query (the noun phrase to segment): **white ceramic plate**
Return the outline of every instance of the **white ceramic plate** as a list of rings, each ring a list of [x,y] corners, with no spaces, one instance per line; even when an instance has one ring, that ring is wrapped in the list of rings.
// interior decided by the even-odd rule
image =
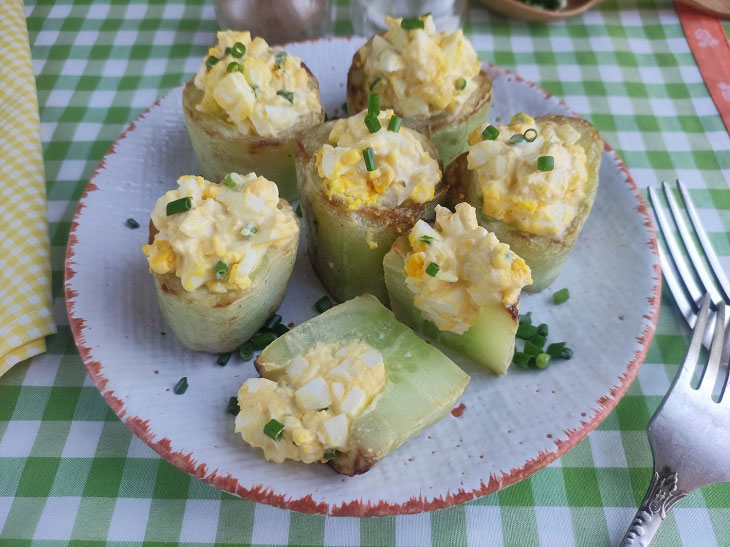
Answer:
[[[655,239],[648,213],[634,182],[614,152],[607,147],[603,155],[598,196],[582,234],[554,289],[568,286],[572,298],[561,307],[550,303],[550,293],[523,296],[521,310],[550,325],[550,341],[568,340],[575,357],[538,372],[512,368],[506,376],[497,378],[454,356],[473,378],[458,407],[440,423],[404,445],[364,475],[347,479],[323,465],[271,464],[233,433],[233,417],[226,412],[227,402],[246,378],[255,375],[252,363],[242,363],[236,354],[225,368],[217,365],[214,356],[187,351],[169,331],[158,310],[153,283],[140,247],[146,242],[149,213],[159,195],[173,187],[178,176],[198,172],[181,111],[181,87],[161,99],[128,128],[105,157],[84,193],[71,229],[66,264],[66,294],[71,327],[82,358],[96,386],[124,423],[163,457],[185,471],[221,489],[252,500],[301,511],[352,516],[409,513],[445,507],[496,491],[537,471],[582,440],[612,410],[637,373],[654,332],[660,296],[660,271],[655,253]],[[331,115],[345,100],[345,77],[352,56],[362,39],[327,39],[290,45],[289,50],[303,59],[319,79],[323,102]],[[518,111],[574,115],[567,106],[534,85],[496,67],[488,67],[494,83],[493,121],[505,121]],[[300,323],[316,314],[312,304],[325,293],[306,258],[304,242],[281,311],[285,322]],[[184,395],[174,395],[172,388],[181,376],[187,376],[190,387]],[[143,227],[133,231],[124,225],[128,216],[137,219]]]

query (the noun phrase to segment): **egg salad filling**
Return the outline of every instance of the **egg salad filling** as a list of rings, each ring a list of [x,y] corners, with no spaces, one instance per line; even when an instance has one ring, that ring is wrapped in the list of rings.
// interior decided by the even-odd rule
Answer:
[[[299,235],[299,226],[295,214],[288,202],[280,201],[276,184],[253,173],[242,176],[231,172],[219,185],[198,176],[183,176],[178,179],[178,188],[167,192],[159,198],[151,215],[152,221],[158,231],[152,244],[143,246],[151,271],[160,274],[173,273],[179,277],[185,290],[192,291],[204,286],[214,294],[246,289],[252,285],[251,275],[261,262],[269,248],[284,246]]]
[[[389,29],[382,35],[375,35],[371,42],[362,47],[359,52],[366,84],[370,90],[381,95],[385,104],[392,105],[405,117],[425,116],[441,111],[457,112],[477,88],[476,77],[479,73],[481,65],[473,48],[460,29],[453,33],[437,32],[431,14],[420,17],[405,19],[386,17],[385,22]]]
[[[259,37],[252,39],[250,32],[219,31],[217,45],[209,49],[208,55],[201,65],[194,80],[194,85],[205,93],[197,109],[231,122],[241,133],[248,135],[275,136],[296,124],[301,116],[320,108],[318,93],[308,86],[308,74],[298,57],[287,54],[284,50],[270,47],[264,39]]]
[[[536,122],[532,117],[522,113],[514,116],[508,125],[483,126],[474,130],[469,136],[468,169],[476,170],[483,199],[483,213],[532,234],[559,237],[564,234],[577,214],[580,203],[586,195],[588,178],[587,159],[584,148],[578,144],[581,134],[568,124],[557,124],[551,121]]]
[[[466,203],[456,205],[454,214],[445,207],[436,206],[436,218],[434,227],[420,219],[414,226],[408,236],[411,249],[405,258],[406,285],[414,293],[414,303],[425,318],[433,321],[440,330],[461,334],[468,330],[477,318],[481,307],[496,304],[510,306],[518,302],[521,288],[532,283],[530,267],[505,244],[499,242],[496,236],[477,224],[475,208]]]
[[[279,463],[287,459],[310,463],[332,459],[340,452],[346,451],[351,424],[383,389],[385,384],[385,367],[382,355],[366,343],[357,341],[349,343],[316,343],[286,363],[284,374],[275,382],[265,378],[254,378],[246,380],[238,392],[239,413],[235,422],[236,432],[240,433],[244,441],[254,447],[263,449],[266,459]]]
[[[372,122],[373,116],[364,111],[354,116],[336,121],[329,136],[329,143],[324,145],[316,155],[315,162],[328,197],[336,196],[343,200],[351,211],[363,206],[397,207],[407,200],[424,203],[433,199],[435,187],[441,179],[441,171],[438,163],[423,146],[412,130],[402,127],[395,131],[387,128],[395,113],[388,109],[377,113],[377,123],[380,127],[372,133],[364,121]],[[372,154],[372,164],[368,163],[368,154]]]

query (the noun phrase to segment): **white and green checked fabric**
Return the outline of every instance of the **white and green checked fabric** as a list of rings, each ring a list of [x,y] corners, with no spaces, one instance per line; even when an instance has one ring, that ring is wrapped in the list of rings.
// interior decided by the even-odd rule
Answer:
[[[618,407],[594,433],[556,463],[502,492],[451,509],[410,516],[362,519],[304,515],[255,504],[224,494],[182,473],[152,452],[119,422],[87,377],[68,329],[62,290],[63,259],[69,228],[79,195],[103,154],[125,126],[162,94],[190,77],[210,43],[215,29],[213,5],[195,0],[133,0],[113,3],[106,0],[43,0],[26,6],[39,99],[49,202],[55,308],[60,332],[48,339],[48,353],[16,367],[0,380],[0,545],[55,545],[269,544],[333,545],[606,545],[619,540],[643,495],[650,476],[651,458],[645,431],[649,417],[660,402],[683,355],[687,331],[668,294],[663,301],[657,334],[642,370]],[[687,182],[716,248],[730,271],[730,140],[702,81],[669,0],[608,0],[601,8],[575,20],[550,26],[522,24],[491,16],[477,3],[471,5],[467,30],[481,58],[508,67],[560,97],[595,124],[626,161],[641,186],[681,177]],[[679,502],[656,539],[657,545],[730,545],[730,485],[709,486]],[[332,7],[335,33],[350,32],[346,0]]]

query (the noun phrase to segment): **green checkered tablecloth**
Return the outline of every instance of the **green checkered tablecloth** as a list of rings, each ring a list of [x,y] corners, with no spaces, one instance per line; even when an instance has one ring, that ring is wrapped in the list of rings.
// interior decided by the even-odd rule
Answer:
[[[231,544],[378,545],[606,545],[619,540],[643,495],[650,476],[651,457],[645,431],[649,418],[665,393],[683,355],[688,333],[668,294],[663,300],[657,334],[639,376],[614,412],[588,438],[554,464],[504,491],[451,509],[409,516],[364,519],[311,516],[258,505],[220,492],[175,469],[130,433],[103,401],[86,374],[68,328],[63,295],[63,259],[71,220],[80,194],[102,156],[128,123],[160,96],[193,74],[216,30],[212,4],[189,0],[110,2],[106,0],[47,0],[26,6],[39,99],[49,202],[55,312],[60,332],[48,340],[48,353],[14,368],[0,380],[0,545],[126,545],[176,543],[191,545]],[[628,165],[641,187],[681,177],[689,186],[714,245],[730,271],[730,139],[704,86],[670,1],[609,0],[597,10],[568,22],[548,26],[520,24],[489,15],[477,2],[471,5],[466,29],[482,59],[500,64],[545,87],[595,124]],[[678,503],[656,539],[658,545],[730,545],[730,485],[706,487]],[[333,31],[342,35],[351,32],[346,1],[332,6]]]

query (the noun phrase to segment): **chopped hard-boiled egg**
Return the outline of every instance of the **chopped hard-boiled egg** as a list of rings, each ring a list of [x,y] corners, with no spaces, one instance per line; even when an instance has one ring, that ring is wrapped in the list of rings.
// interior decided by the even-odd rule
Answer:
[[[414,226],[408,237],[411,249],[405,258],[406,286],[414,293],[414,302],[425,318],[433,321],[440,330],[462,334],[470,327],[479,315],[480,307],[495,304],[510,306],[518,301],[521,289],[532,282],[530,269],[522,259],[510,250],[509,246],[499,242],[496,236],[478,225],[474,208],[465,202],[456,205],[454,214],[445,207],[436,206],[436,221],[433,227],[420,219]]]
[[[338,120],[334,125],[329,137],[329,144],[325,144],[316,156],[316,165],[328,196],[336,196],[342,199],[352,211],[362,206],[398,207],[407,199],[421,204],[434,198],[434,188],[442,178],[439,164],[425,149],[412,130],[402,127],[396,132],[388,129],[389,121],[394,114],[392,110],[379,111],[378,119],[381,129],[371,133],[365,122],[367,110],[349,118]],[[366,149],[372,149],[375,169],[369,170],[365,160]]]
[[[472,46],[459,29],[453,33],[437,32],[431,14],[417,18],[422,24],[411,25],[403,24],[404,19],[385,17],[388,30],[382,35],[375,35],[371,41],[362,47],[359,51],[366,83],[371,90],[380,94],[386,104],[394,106],[398,112],[407,117],[421,117],[442,111],[457,112],[477,88],[476,77],[480,71],[480,63]]]
[[[325,461],[333,456],[334,451],[346,452],[351,424],[383,389],[385,384],[385,367],[381,353],[361,341],[346,343],[316,343],[287,363],[282,376],[275,382],[261,378],[253,378],[245,381],[238,393],[240,412],[236,419],[236,430],[249,445],[263,449],[266,459],[279,463],[287,459],[302,461],[306,463]],[[278,441],[266,434],[265,427],[273,419],[284,426],[283,434]]]
[[[203,286],[216,293],[247,289],[252,283],[251,276],[270,247],[284,246],[299,235],[299,227],[296,216],[290,205],[284,201],[280,201],[276,184],[253,173],[242,176],[231,172],[221,184],[212,183],[199,176],[183,176],[178,179],[178,188],[168,192],[158,200],[151,216],[153,224],[158,231],[152,244],[143,246],[151,271],[160,274],[173,273],[179,277],[185,290],[193,291]],[[168,214],[168,203],[190,197],[190,209],[176,214]]]
[[[194,85],[205,94],[196,109],[217,116],[228,121],[244,134],[264,136],[275,136],[296,124],[301,116],[320,108],[319,96],[308,84],[308,74],[298,57],[287,54],[284,50],[269,47],[263,37],[252,38],[250,32],[220,31],[218,35],[218,44],[211,48],[202,63],[194,80]]]
[[[509,125],[497,125],[499,133],[494,140],[485,139],[482,135],[486,125],[476,129],[469,135],[468,169],[476,170],[483,199],[483,213],[535,235],[562,236],[575,218],[578,208],[586,193],[588,179],[587,160],[584,148],[578,144],[581,134],[568,124],[557,124],[551,121],[537,121],[522,112],[513,117]]]

